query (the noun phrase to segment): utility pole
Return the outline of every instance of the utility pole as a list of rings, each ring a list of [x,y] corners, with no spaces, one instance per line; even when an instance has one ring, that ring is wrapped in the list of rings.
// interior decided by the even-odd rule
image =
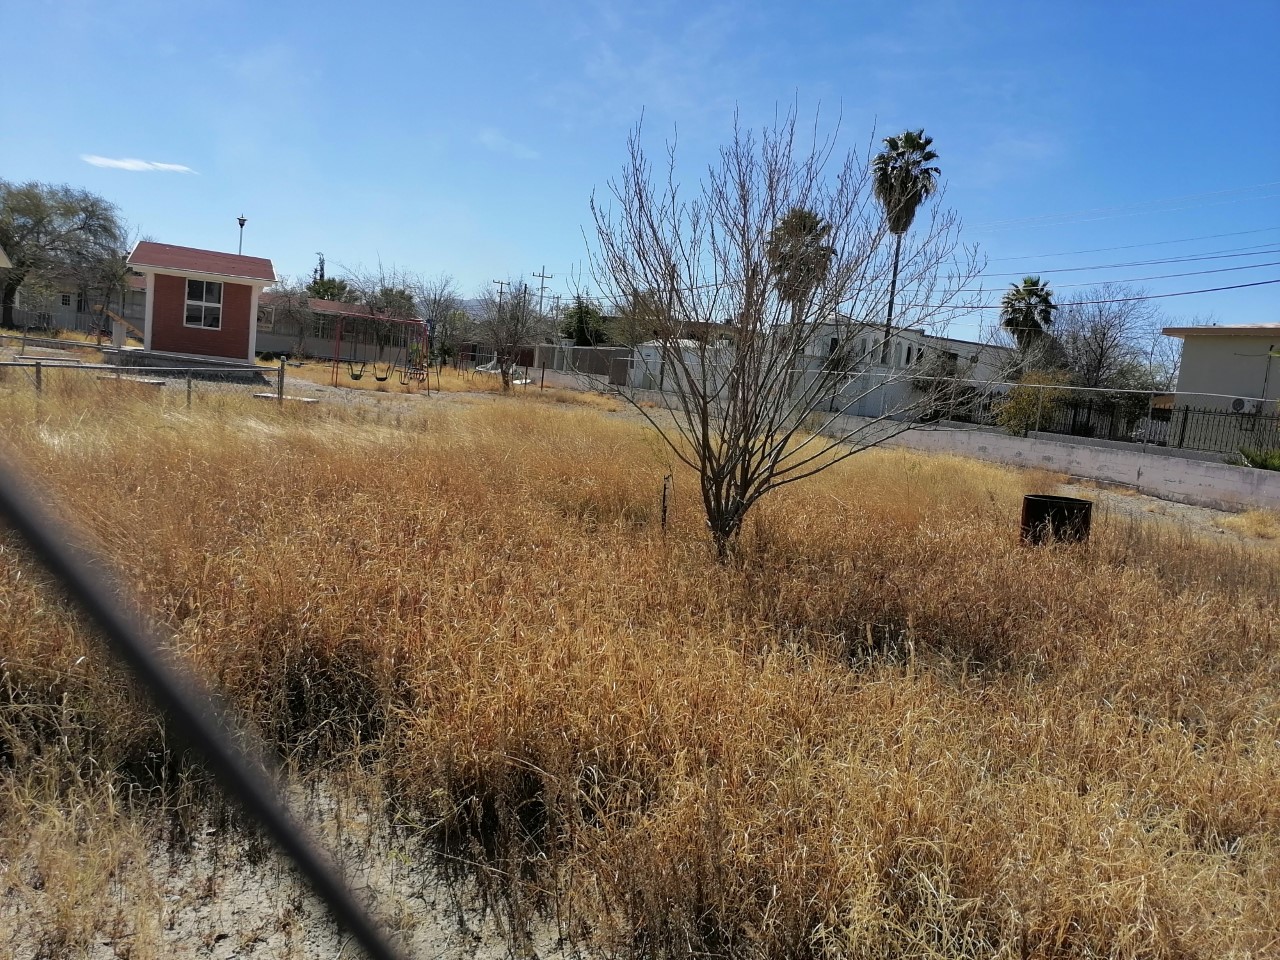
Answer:
[[[545,281],[553,278],[553,275],[549,275],[545,273],[545,264],[540,268],[541,272],[533,274],[533,276],[543,281],[539,288],[539,314],[541,317],[543,310],[543,300],[546,287]]]
[[[500,306],[502,302],[503,295],[505,291],[505,287],[509,285],[510,281],[500,280],[493,280],[492,282],[499,287],[499,296],[498,301]]]

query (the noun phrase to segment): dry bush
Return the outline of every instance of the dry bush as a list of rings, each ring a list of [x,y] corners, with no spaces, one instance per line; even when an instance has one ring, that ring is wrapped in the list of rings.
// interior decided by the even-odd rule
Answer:
[[[378,781],[386,801],[368,807],[414,851],[429,850],[451,878],[506,916],[516,941],[537,914],[556,915],[567,937],[619,956],[977,956],[1266,957],[1280,928],[1280,646],[1273,556],[1103,514],[1089,545],[1026,550],[1016,540],[1019,498],[1041,479],[954,458],[875,450],[766,500],[745,530],[741,562],[722,566],[707,552],[695,477],[678,470],[666,529],[658,509],[669,462],[639,426],[589,410],[511,399],[467,407],[331,406],[305,413],[237,400],[192,410],[126,398],[26,397],[5,399],[4,438],[66,518],[75,518],[172,636],[175,650],[221,691],[303,782]],[[200,816],[199,770],[167,748],[163,730],[38,576],[7,546],[0,597],[0,757],[11,796],[6,824],[28,818],[37,794],[72,818],[77,799],[105,789],[137,798],[96,817]],[[21,785],[36,756],[58,789],[41,794]],[[87,878],[76,913],[107,896]],[[52,930],[28,897],[22,923]]]

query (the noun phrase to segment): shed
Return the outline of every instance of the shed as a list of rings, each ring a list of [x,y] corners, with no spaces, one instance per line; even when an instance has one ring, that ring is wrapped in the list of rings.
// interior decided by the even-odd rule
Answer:
[[[140,240],[128,259],[128,265],[146,276],[146,295],[143,337],[145,351],[252,361],[256,352],[258,300],[263,288],[276,282],[273,265],[268,259]]]

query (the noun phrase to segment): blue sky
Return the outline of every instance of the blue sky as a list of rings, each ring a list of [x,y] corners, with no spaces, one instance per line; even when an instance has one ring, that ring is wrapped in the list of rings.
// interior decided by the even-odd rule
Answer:
[[[848,2],[778,3],[556,2],[444,4],[121,0],[0,0],[7,64],[0,90],[0,178],[73,183],[114,200],[137,230],[166,242],[234,251],[239,213],[247,217],[243,252],[271,257],[282,275],[307,275],[323,250],[331,271],[379,260],[426,274],[451,273],[468,296],[498,278],[531,274],[545,265],[552,290],[566,291],[583,265],[589,199],[623,164],[626,135],[642,114],[656,141],[676,128],[686,169],[695,173],[728,134],[736,107],[748,122],[763,123],[779,105],[841,118],[847,144],[922,126],[935,140],[950,203],[990,261],[985,284],[997,292],[1024,272],[1040,273],[1065,296],[1079,284],[1239,266],[1247,269],[1145,282],[1150,293],[1166,293],[1278,279],[1280,255],[1280,69],[1280,5],[1273,0],[1204,2]],[[1161,301],[1171,321],[1211,315],[1220,323],[1280,321],[1280,284]],[[84,156],[186,166],[195,172],[94,166]],[[1211,255],[1224,259],[1085,270],[1116,263]]]

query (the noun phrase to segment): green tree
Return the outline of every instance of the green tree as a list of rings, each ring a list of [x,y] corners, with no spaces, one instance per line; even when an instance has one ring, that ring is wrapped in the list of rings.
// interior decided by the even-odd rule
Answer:
[[[345,279],[329,277],[313,279],[305,288],[308,295],[314,298],[343,303],[356,303],[359,298],[358,292],[351,287]]]
[[[403,287],[382,287],[370,300],[368,305],[375,316],[397,319],[414,319],[417,314],[416,299],[411,291]]]
[[[766,246],[766,256],[773,274],[773,279],[779,298],[789,305],[792,311],[792,322],[797,322],[816,289],[825,282],[836,249],[826,242],[832,227],[811,210],[801,207],[793,207],[771,230]]]
[[[920,204],[937,189],[940,167],[929,165],[939,156],[930,149],[933,140],[920,129],[884,138],[885,149],[875,157],[872,164],[874,193],[884,210],[888,229],[895,239],[895,247],[881,360],[881,364],[888,364],[896,295],[900,269],[903,236],[910,229]]]
[[[33,182],[14,184],[0,179],[0,247],[6,251],[13,265],[0,280],[0,325],[12,328],[14,306],[18,290],[29,277],[43,275],[49,277],[61,273],[74,277],[90,271],[95,263],[120,257],[126,237],[124,226],[114,205],[94,193],[65,185],[52,185]]]
[[[562,336],[573,339],[575,346],[595,346],[607,341],[604,316],[601,312],[581,295],[577,295],[570,306],[564,311],[560,331]]]
[[[1001,399],[996,408],[996,421],[1014,435],[1025,436],[1029,430],[1038,430],[1043,425],[1051,422],[1059,409],[1069,401],[1072,395],[1069,386],[1069,374],[1060,370],[1027,371],[1019,380],[1019,385],[1015,386]]]
[[[1050,329],[1053,324],[1058,307],[1053,301],[1052,293],[1047,284],[1038,276],[1026,276],[1020,284],[1012,284],[1001,299],[1000,324],[1014,339],[1024,358],[1050,359],[1043,354],[1061,352],[1052,350]],[[1060,365],[1054,361],[1053,366]]]

